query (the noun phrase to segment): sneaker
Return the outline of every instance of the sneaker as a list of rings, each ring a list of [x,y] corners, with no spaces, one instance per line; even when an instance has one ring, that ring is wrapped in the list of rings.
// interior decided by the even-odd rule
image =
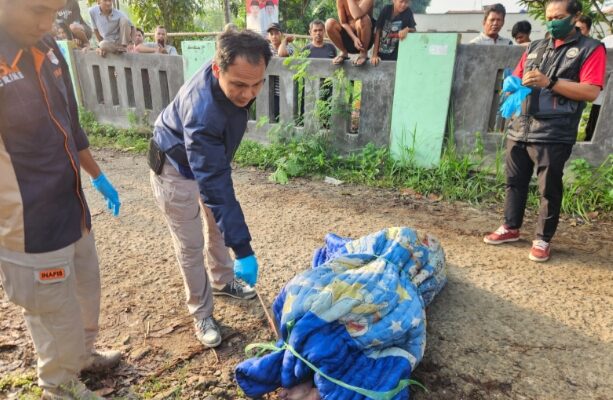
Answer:
[[[84,367],[82,368],[82,372],[99,372],[108,370],[113,368],[117,366],[120,361],[122,356],[121,352],[112,350],[106,351],[98,351],[94,350],[90,355],[87,360]]]
[[[53,389],[44,389],[40,400],[104,400],[104,398],[91,391],[79,380],[75,380]]]
[[[505,225],[501,225],[496,231],[484,237],[484,242],[488,244],[502,244],[502,243],[518,241],[520,236],[520,232],[519,229],[510,229]]]
[[[534,240],[529,256],[529,259],[536,262],[543,262],[547,261],[550,257],[550,243],[543,240]]]
[[[197,339],[205,346],[210,348],[217,347],[221,343],[222,339],[221,335],[220,330],[216,322],[212,316],[211,316],[195,322],[196,334]]]
[[[223,295],[232,297],[237,299],[241,299],[245,300],[254,298],[256,296],[256,292],[254,288],[240,281],[235,278],[231,282],[227,284],[221,289],[213,289],[213,295]]]

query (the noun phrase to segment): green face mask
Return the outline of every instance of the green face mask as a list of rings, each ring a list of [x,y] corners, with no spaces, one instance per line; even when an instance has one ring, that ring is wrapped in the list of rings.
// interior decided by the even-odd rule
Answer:
[[[565,18],[560,20],[556,20],[548,21],[546,25],[548,31],[554,39],[562,39],[566,37],[575,28],[573,23],[572,25],[572,20],[573,16],[569,14],[569,16]]]

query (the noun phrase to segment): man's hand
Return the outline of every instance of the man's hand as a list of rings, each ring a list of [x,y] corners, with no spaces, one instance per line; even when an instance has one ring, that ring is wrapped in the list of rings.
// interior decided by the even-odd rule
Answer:
[[[546,88],[550,83],[550,79],[544,74],[537,70],[533,70],[525,73],[522,80],[522,84],[525,86],[533,87]]]
[[[353,41],[354,45],[357,50],[362,51],[364,50],[361,40],[356,36]]]
[[[240,279],[244,281],[249,285],[253,287],[257,284],[258,270],[258,263],[254,254],[250,256],[235,260],[234,267],[235,276]]]
[[[103,49],[99,47],[97,48],[96,49],[96,54],[102,57],[105,57],[106,55],[106,51]]]
[[[409,32],[409,28],[408,27],[399,31],[399,38],[400,40],[404,40],[407,36]]]
[[[114,216],[118,216],[121,204],[119,198],[118,194],[116,190],[103,173],[101,172],[97,178],[91,180],[93,187],[101,193],[106,201],[108,209],[112,211]]]
[[[168,53],[165,47],[164,47],[160,45],[158,45],[157,52],[160,54],[168,54]]]
[[[373,55],[371,58],[371,63],[373,66],[377,66],[378,65],[380,61],[380,57],[377,55]]]
[[[283,40],[287,43],[292,43],[294,40],[294,36],[290,35],[286,35]]]

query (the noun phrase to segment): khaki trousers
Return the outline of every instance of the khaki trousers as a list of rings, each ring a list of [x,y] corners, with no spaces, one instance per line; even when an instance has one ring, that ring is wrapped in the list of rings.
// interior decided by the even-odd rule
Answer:
[[[49,253],[33,254],[13,252],[0,248],[0,277],[6,294],[10,301],[22,308],[26,324],[33,340],[38,356],[38,383],[41,388],[53,388],[77,378],[86,359],[92,350],[99,328],[98,321],[100,309],[100,277],[98,260],[93,233],[85,233],[81,239],[68,247]]]
[[[104,50],[108,52],[114,53],[120,51],[125,51],[125,47],[131,43],[132,43],[132,26],[130,22],[127,18],[121,18],[119,24],[119,38],[117,42],[107,40],[103,40],[99,43],[99,47]]]
[[[211,286],[220,289],[234,279],[233,262],[220,231],[216,224],[211,210],[202,203],[197,182],[183,177],[167,160],[160,175],[150,172],[150,179],[156,203],[164,214],[173,242],[176,255],[184,281],[188,311],[197,320],[211,316],[213,312],[213,300]],[[201,215],[201,211],[204,217],[205,225],[204,235]],[[204,257],[206,251],[206,269]]]

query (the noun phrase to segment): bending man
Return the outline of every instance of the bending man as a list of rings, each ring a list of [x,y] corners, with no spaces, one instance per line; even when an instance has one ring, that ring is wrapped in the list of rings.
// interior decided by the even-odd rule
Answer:
[[[225,295],[240,299],[255,298],[254,286],[257,280],[258,264],[250,243],[251,237],[233,188],[230,163],[241,141],[247,126],[248,109],[263,86],[266,68],[272,56],[269,43],[258,34],[250,31],[237,32],[230,30],[219,35],[215,58],[182,87],[174,100],[161,114],[156,121],[150,149],[151,182],[155,198],[167,221],[186,288],[188,310],[194,318],[197,338],[207,347],[215,347],[221,343],[221,334],[213,316],[213,295]],[[203,235],[201,212],[206,224],[206,241]],[[236,260],[233,265],[227,246],[233,250]],[[204,257],[206,243],[206,270]]]

